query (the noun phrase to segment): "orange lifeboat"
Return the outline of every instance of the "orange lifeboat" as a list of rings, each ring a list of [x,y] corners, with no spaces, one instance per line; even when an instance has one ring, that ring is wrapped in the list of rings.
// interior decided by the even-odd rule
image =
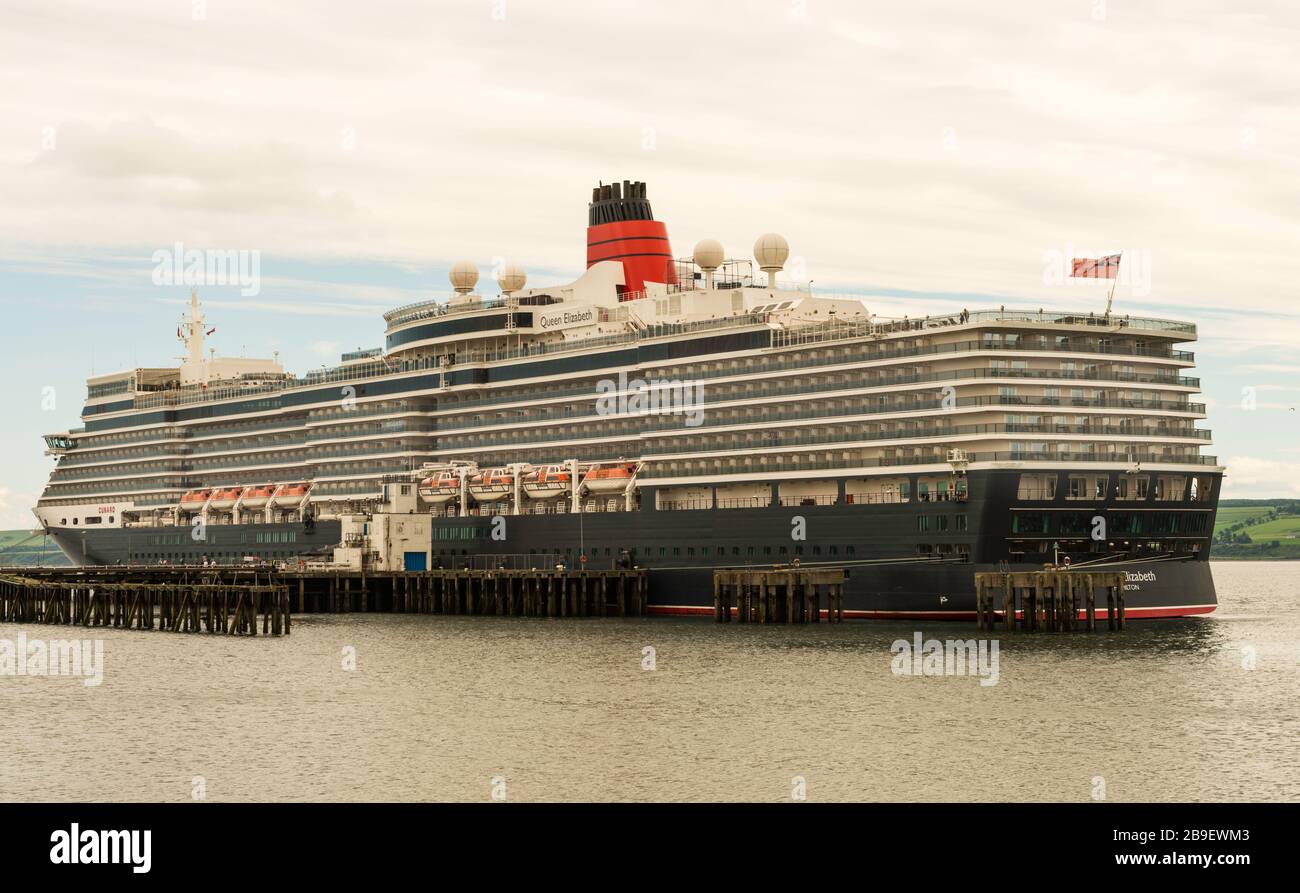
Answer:
[[[522,486],[528,496],[535,499],[547,499],[561,495],[569,491],[571,484],[571,474],[565,465],[550,465],[530,472],[523,477]]]
[[[502,468],[481,472],[469,479],[468,488],[471,494],[480,502],[495,502],[509,495],[513,491],[514,475]]]
[[[182,510],[197,511],[202,509],[214,492],[212,489],[202,489],[200,490],[190,491],[182,495],[180,502]]]
[[[442,504],[458,496],[460,492],[460,479],[457,474],[449,472],[441,472],[421,481],[418,490],[419,496],[426,502],[434,504]]]
[[[213,509],[224,510],[228,510],[232,508],[238,500],[243,488],[239,487],[225,489],[219,489],[214,493],[208,507]]]
[[[295,483],[291,484],[281,485],[274,495],[275,504],[296,506],[309,491],[310,487],[305,483]]]
[[[583,479],[583,485],[592,493],[621,492],[625,490],[637,471],[637,463],[625,463],[617,465],[597,467],[588,472]]]
[[[274,485],[260,485],[246,488],[243,497],[242,508],[256,509],[264,507],[275,491]]]

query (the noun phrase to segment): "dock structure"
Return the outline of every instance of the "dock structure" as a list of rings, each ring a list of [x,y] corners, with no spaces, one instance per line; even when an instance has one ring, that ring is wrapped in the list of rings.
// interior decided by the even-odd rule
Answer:
[[[360,573],[310,569],[282,571],[277,577],[287,583],[297,613],[336,613],[369,612],[536,617],[643,617],[648,593],[648,578],[645,569],[591,570],[480,570],[474,569]]]
[[[731,622],[733,618],[742,623],[817,623],[822,615],[822,590],[825,594],[826,614],[828,622],[844,622],[843,589],[847,575],[844,568],[824,568],[777,567],[769,569],[719,569],[714,572],[714,613],[716,622]]]
[[[128,629],[257,636],[260,617],[263,635],[289,635],[291,622],[287,586],[270,583],[228,583],[217,579],[203,580],[158,579],[142,581],[70,580],[6,573],[0,575],[0,622],[37,623]]]
[[[17,622],[87,622],[131,628],[175,628],[187,631],[215,629],[223,616],[233,632],[250,632],[249,611],[266,613],[265,630],[288,634],[290,613],[397,613],[537,617],[644,617],[648,594],[648,575],[644,569],[589,570],[441,569],[422,571],[372,571],[343,568],[272,568],[161,566],[107,566],[89,567],[0,569],[2,619]]]
[[[1097,629],[1097,590],[1104,590],[1106,623],[1109,630],[1124,630],[1125,623],[1124,573],[1057,569],[1045,569],[1040,571],[976,573],[975,578],[977,627],[981,630],[993,631],[997,629],[1058,632],[1078,630],[1081,624],[1091,633]]]

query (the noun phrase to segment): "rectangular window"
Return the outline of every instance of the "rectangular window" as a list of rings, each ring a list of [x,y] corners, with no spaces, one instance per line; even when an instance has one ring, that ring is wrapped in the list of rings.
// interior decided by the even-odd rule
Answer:
[[[1047,515],[1040,513],[1024,513],[1018,512],[1013,515],[1013,533],[1047,533]]]

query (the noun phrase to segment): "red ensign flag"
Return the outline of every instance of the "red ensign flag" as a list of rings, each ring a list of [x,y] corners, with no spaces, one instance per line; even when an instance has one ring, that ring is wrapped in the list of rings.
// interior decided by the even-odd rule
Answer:
[[[1117,278],[1121,256],[1117,254],[1096,259],[1082,258],[1073,258],[1071,277],[1098,278]]]

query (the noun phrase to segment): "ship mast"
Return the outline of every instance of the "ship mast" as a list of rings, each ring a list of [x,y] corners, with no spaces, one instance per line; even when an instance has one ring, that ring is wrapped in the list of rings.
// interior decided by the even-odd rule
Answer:
[[[201,370],[204,359],[204,342],[205,338],[204,319],[197,296],[197,290],[192,288],[188,319],[183,318],[182,324],[178,329],[178,339],[186,347],[187,356],[182,358],[183,362],[194,370]]]
[[[203,354],[203,343],[207,333],[203,328],[203,310],[199,306],[199,289],[190,289],[190,315],[181,317],[181,323],[175,332],[178,341],[185,345],[186,355],[181,357],[181,382],[197,382],[207,386],[209,365]]]

